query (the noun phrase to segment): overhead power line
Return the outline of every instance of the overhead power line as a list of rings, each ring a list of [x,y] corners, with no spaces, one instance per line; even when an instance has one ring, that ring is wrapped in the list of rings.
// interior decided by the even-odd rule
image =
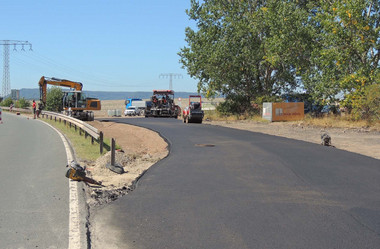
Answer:
[[[160,74],[159,77],[162,78],[168,78],[170,79],[169,84],[169,90],[173,90],[173,86],[172,81],[173,78],[183,78],[182,74],[172,73],[163,73],[165,74]]]
[[[32,44],[27,41],[9,40],[0,40],[0,45],[4,46],[3,47],[3,75],[2,96],[5,97],[9,95],[11,91],[10,82],[10,77],[9,56],[9,47],[13,45],[13,51],[17,51],[17,47],[21,47],[21,51],[25,51],[25,46],[29,46],[29,51],[33,51],[32,48]]]

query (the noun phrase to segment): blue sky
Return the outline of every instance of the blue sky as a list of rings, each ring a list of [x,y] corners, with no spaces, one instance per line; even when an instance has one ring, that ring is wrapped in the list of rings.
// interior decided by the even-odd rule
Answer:
[[[33,51],[29,51],[29,47],[25,47],[25,52],[21,50],[21,46],[17,47],[17,52],[10,46],[10,76],[12,89],[31,88],[37,88],[38,79],[42,76],[62,78],[83,82],[84,90],[103,91],[150,91],[154,89],[167,89],[169,85],[169,79],[158,78],[161,73],[178,73],[183,75],[183,79],[173,79],[173,90],[178,91],[185,91],[192,92],[197,90],[197,82],[188,76],[186,70],[182,69],[177,52],[186,45],[185,38],[185,30],[187,26],[194,27],[194,22],[190,21],[185,12],[190,6],[190,0],[75,0],[1,0],[0,30],[1,34],[0,40],[12,40],[29,41],[32,45]],[[0,49],[0,57],[1,74],[3,77],[3,45]]]

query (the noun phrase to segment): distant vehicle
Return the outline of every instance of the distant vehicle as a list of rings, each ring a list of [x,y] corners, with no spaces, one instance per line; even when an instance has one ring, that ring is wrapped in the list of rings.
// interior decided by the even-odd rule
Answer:
[[[127,116],[134,116],[139,115],[139,109],[138,111],[137,107],[133,106],[128,107],[124,112],[124,115]]]
[[[154,90],[150,101],[146,103],[145,117],[170,117],[177,118],[180,114],[180,108],[179,106],[174,104],[174,91],[172,90]]]
[[[183,112],[183,119],[184,123],[202,123],[203,118],[204,116],[204,112],[202,109],[202,99],[200,95],[190,95],[189,98],[189,106],[184,109]]]
[[[137,115],[143,115],[145,114],[146,106],[146,101],[141,100],[143,99],[130,98],[125,101],[126,106],[126,110],[128,110],[128,108],[132,106],[136,107],[137,110],[136,111]]]
[[[138,106],[134,103],[137,101],[142,101],[142,99],[138,98],[127,98],[125,101],[126,109],[128,109],[128,107],[133,106]]]

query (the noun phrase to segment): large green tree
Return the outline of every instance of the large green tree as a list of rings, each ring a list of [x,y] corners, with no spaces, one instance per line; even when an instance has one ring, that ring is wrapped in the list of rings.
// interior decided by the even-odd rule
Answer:
[[[277,0],[207,0],[201,1],[191,0],[191,8],[186,12],[196,24],[196,29],[186,28],[186,45],[179,53],[181,62],[191,76],[198,80],[198,90],[209,96],[222,93],[226,98],[226,103],[230,103],[230,111],[239,112],[249,109],[252,101],[263,100],[297,89],[305,88],[315,101],[322,104],[335,101],[338,97],[343,99],[342,103],[363,118],[374,112],[368,109],[367,100],[379,97],[367,95],[373,89],[379,89],[371,85],[378,85],[380,77],[379,55],[380,45],[380,2],[376,0],[348,0],[326,1],[322,0],[310,1],[295,0],[291,1]]]
[[[196,29],[186,28],[186,40],[188,44],[179,53],[181,62],[191,76],[198,80],[198,91],[205,93],[209,97],[218,94],[223,94],[226,98],[226,102],[232,102],[230,111],[243,112],[251,107],[251,103],[259,97],[269,97],[295,89],[299,83],[301,72],[308,67],[310,55],[310,45],[313,33],[309,26],[308,6],[302,1],[282,1],[278,0],[262,1],[205,0],[202,4],[195,0],[191,0],[191,7],[187,12],[190,18],[196,22]]]
[[[62,104],[63,93],[61,88],[56,86],[53,86],[48,90],[46,100],[46,110],[50,111],[59,112],[63,110],[63,102]]]
[[[315,31],[311,61],[311,65],[303,75],[303,81],[305,86],[314,97],[314,99],[324,101],[333,101],[338,97],[344,97],[344,104],[352,108],[359,103],[357,100],[365,96],[366,88],[373,84],[379,84],[379,72],[380,29],[379,25],[380,19],[380,2],[377,0],[338,0],[334,1],[317,1],[311,13],[312,26]]]

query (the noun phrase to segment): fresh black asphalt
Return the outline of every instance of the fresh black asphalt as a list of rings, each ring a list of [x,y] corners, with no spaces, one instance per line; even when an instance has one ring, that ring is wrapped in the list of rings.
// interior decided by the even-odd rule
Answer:
[[[139,181],[135,190],[112,203],[97,210],[91,214],[91,224],[101,224],[105,231],[94,235],[93,248],[97,248],[97,241],[109,241],[119,248],[263,248],[380,248],[380,161],[365,156],[315,144],[257,133],[201,124],[183,124],[180,120],[153,118],[141,119],[116,119],[112,121],[142,126],[159,132],[170,143],[170,155],[149,169]]]

